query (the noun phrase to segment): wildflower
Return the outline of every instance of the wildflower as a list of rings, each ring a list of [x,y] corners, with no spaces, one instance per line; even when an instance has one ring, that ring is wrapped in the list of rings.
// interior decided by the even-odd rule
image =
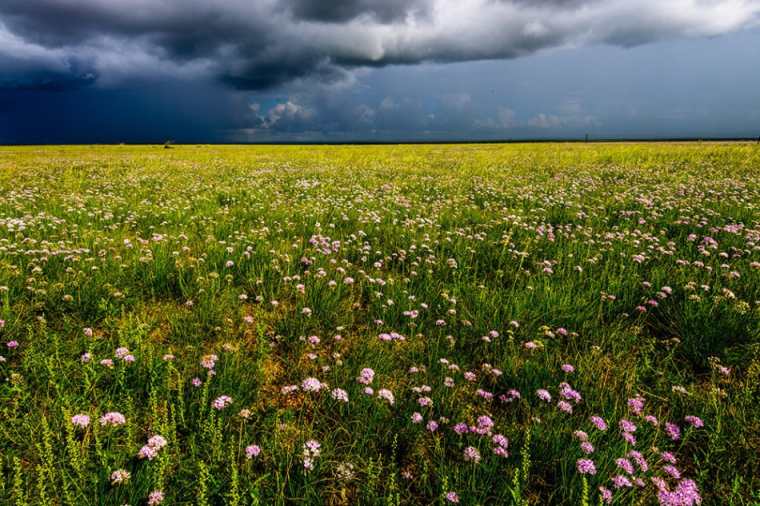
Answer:
[[[126,422],[124,415],[118,412],[109,412],[102,416],[99,420],[101,425],[104,426],[110,425],[111,426],[117,426],[125,424]]]
[[[672,464],[677,464],[677,459],[671,452],[665,451],[660,454],[661,459],[665,462]]]
[[[632,463],[628,459],[624,458],[619,458],[615,460],[617,467],[629,474],[634,474],[635,470]]]
[[[331,390],[331,396],[332,398],[341,402],[347,403],[349,401],[347,392],[345,390],[338,388]]]
[[[509,455],[508,451],[504,447],[498,446],[492,448],[492,450],[495,455],[503,458],[507,458]]]
[[[655,427],[659,426],[659,422],[655,416],[651,415],[644,416],[644,420],[651,425]]]
[[[634,435],[632,433],[628,432],[623,432],[621,435],[626,442],[632,445],[636,445],[636,439]]]
[[[481,459],[481,456],[478,450],[471,446],[469,446],[464,449],[463,453],[465,461],[470,462],[479,463]]]
[[[423,421],[423,417],[419,412],[415,412],[411,415],[411,419],[412,423],[417,424],[421,423]]]
[[[94,331],[93,333],[93,329],[89,327],[85,327],[83,330],[84,335],[89,338],[93,337]]]
[[[552,401],[551,400],[551,395],[547,390],[543,389],[538,389],[536,392],[537,397],[541,400],[548,402]]]
[[[685,422],[695,428],[700,428],[704,426],[704,423],[701,418],[695,416],[689,415],[684,418]]]
[[[419,397],[417,403],[422,407],[432,407],[433,403],[432,399],[429,397]]]
[[[123,359],[130,353],[127,347],[120,347],[115,350],[115,357],[119,359]]]
[[[114,363],[112,359],[104,359],[99,362],[100,364],[101,365],[108,368],[112,368],[114,367]]]
[[[373,388],[368,386],[363,389],[363,393],[368,396],[370,396],[374,395],[374,391]]]
[[[573,432],[573,436],[580,441],[584,442],[588,440],[588,435],[585,431],[579,430],[577,430]]]
[[[597,416],[593,416],[589,418],[591,422],[598,430],[602,431],[606,431],[608,427],[605,421],[601,417]]]
[[[617,475],[612,478],[614,487],[618,489],[623,488],[630,488],[633,486],[630,480],[626,477],[622,475]]]
[[[83,363],[88,363],[92,360],[93,356],[92,353],[87,352],[83,354],[82,354],[80,358],[80,362]]]
[[[450,491],[445,494],[446,501],[453,504],[458,504],[460,501],[459,497],[457,493],[453,491]]]
[[[148,506],[155,506],[163,502],[164,498],[163,492],[159,490],[154,490],[149,494],[148,501]]]
[[[568,383],[564,382],[560,384],[559,390],[561,397],[567,400],[573,400],[576,404],[582,400],[580,393],[574,390]]]
[[[226,395],[223,395],[218,397],[212,402],[211,407],[217,410],[223,410],[233,402],[232,398]]]
[[[466,434],[469,430],[469,428],[467,424],[463,423],[459,423],[455,424],[452,429],[455,433],[459,435]]]
[[[259,456],[261,452],[261,448],[257,445],[250,445],[245,448],[245,450],[246,458],[250,460],[251,459]]]
[[[593,461],[589,459],[578,459],[576,462],[576,468],[580,474],[587,474],[596,475],[596,469],[595,465]]]
[[[110,476],[110,480],[112,485],[117,486],[128,482],[131,477],[131,473],[123,469],[119,469],[113,471]]]
[[[637,428],[635,424],[634,424],[628,420],[624,419],[621,419],[619,423],[620,430],[624,432],[633,433],[631,432],[636,432]]]
[[[606,504],[610,504],[612,501],[613,495],[611,491],[605,487],[603,486],[599,486],[598,491],[599,489],[601,500]]]
[[[493,444],[497,445],[500,447],[504,448],[508,448],[509,442],[507,438],[501,434],[497,434],[493,435],[492,440]]]
[[[482,435],[490,434],[491,430],[494,425],[493,421],[488,415],[482,415],[478,417],[476,422],[477,426],[470,429],[473,432]]]
[[[218,356],[214,354],[210,354],[208,355],[204,355],[201,360],[201,366],[206,369],[210,370],[214,369],[217,359],[218,361]]]
[[[582,452],[588,455],[594,452],[594,446],[590,443],[591,442],[585,441],[580,444],[580,448]]]
[[[320,456],[321,449],[320,451],[321,446],[320,443],[315,440],[309,440],[304,443],[303,448],[303,466],[305,471],[308,472],[314,469],[314,459]]]
[[[630,450],[627,456],[634,460],[636,464],[642,472],[648,472],[649,466],[646,460],[640,452],[634,450]]]
[[[561,370],[566,373],[573,373],[575,370],[574,366],[566,363],[561,366]]]
[[[166,439],[160,435],[155,435],[148,439],[147,444],[151,447],[159,450],[167,445],[168,443]]]
[[[90,421],[90,417],[85,414],[78,414],[71,417],[71,423],[75,426],[81,428],[85,428],[89,425]]]
[[[663,466],[663,471],[664,471],[669,475],[675,479],[680,479],[681,475],[679,470],[674,466],[670,464]]]
[[[10,340],[12,341],[7,342],[6,345],[8,349],[13,349],[17,348],[19,344],[18,341],[14,340]]]
[[[573,412],[573,408],[571,404],[566,401],[559,401],[557,405],[557,406],[560,410],[561,411],[565,413],[570,414]]]
[[[380,389],[377,394],[379,398],[386,400],[390,405],[393,405],[395,401],[394,395],[393,394],[390,390],[386,389]]]
[[[660,488],[658,495],[658,501],[661,506],[692,506],[702,504],[702,499],[696,484],[691,479],[682,479],[677,485],[675,490],[671,492],[665,487]]]
[[[301,387],[304,391],[309,392],[318,392],[323,386],[321,382],[317,378],[309,377],[302,381]]]
[[[665,425],[665,431],[668,436],[671,440],[676,441],[680,439],[680,433],[681,435],[680,428],[675,424],[668,421]]]
[[[627,403],[630,410],[633,415],[639,416],[643,410],[644,404],[644,400],[642,396],[638,396],[634,398],[628,399]]]
[[[194,377],[191,381],[192,386],[196,387],[196,388],[201,386],[202,385],[202,381],[200,378],[196,377]]]
[[[148,445],[144,445],[138,452],[138,458],[143,459],[151,460],[158,454],[158,450]]]
[[[429,420],[426,426],[427,430],[431,432],[435,432],[438,428],[439,424],[435,421],[431,420]]]

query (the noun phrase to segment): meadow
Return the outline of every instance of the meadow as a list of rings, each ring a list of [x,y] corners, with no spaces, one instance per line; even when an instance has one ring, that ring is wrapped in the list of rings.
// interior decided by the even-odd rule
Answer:
[[[745,143],[555,144],[372,146],[149,146],[0,147],[0,505],[296,504],[629,505],[760,505],[760,145]]]

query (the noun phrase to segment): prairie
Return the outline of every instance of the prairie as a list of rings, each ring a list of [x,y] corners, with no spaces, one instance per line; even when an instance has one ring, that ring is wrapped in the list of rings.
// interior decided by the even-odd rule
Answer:
[[[760,146],[746,143],[556,144],[362,146],[96,146],[0,147],[0,503],[16,505],[229,504],[582,504],[747,505],[760,503]]]

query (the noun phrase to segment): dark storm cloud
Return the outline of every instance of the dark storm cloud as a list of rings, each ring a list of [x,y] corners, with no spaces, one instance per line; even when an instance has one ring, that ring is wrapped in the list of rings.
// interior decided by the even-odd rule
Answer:
[[[352,20],[361,16],[367,16],[383,23],[388,23],[403,20],[410,15],[424,15],[428,13],[432,4],[432,0],[387,0],[383,1],[371,0],[334,0],[330,1],[312,0],[291,0],[284,3],[296,19],[327,22],[343,22]]]
[[[496,0],[258,0],[135,0],[128,2],[108,0],[3,0],[0,4],[0,71],[7,86],[50,87],[92,83],[93,79],[108,82],[126,78],[159,75],[215,78],[237,89],[261,90],[308,77],[328,82],[339,80],[355,67],[515,58],[547,48],[603,42],[627,47],[670,37],[716,35],[756,23],[760,7],[757,0]]]

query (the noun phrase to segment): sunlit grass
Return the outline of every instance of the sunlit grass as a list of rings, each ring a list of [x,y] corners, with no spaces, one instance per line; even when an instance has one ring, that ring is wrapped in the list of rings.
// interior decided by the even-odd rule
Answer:
[[[610,494],[614,504],[719,504],[757,504],[760,491],[760,147],[752,144],[620,144],[381,146],[177,146],[7,147],[0,150],[0,504],[413,504],[596,504]],[[600,416],[609,428],[599,431],[591,417]]]

